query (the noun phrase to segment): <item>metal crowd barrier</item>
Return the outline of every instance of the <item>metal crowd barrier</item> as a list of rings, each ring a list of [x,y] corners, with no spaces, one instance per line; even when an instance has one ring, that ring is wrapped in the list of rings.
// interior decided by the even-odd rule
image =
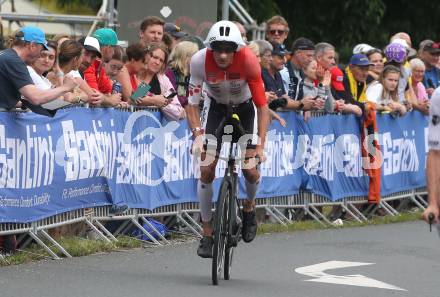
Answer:
[[[24,242],[23,247],[33,240],[40,246],[54,259],[61,259],[53,249],[57,248],[65,257],[73,257],[58,242],[49,235],[48,230],[54,228],[81,222],[87,224],[99,238],[110,243],[118,240],[116,236],[123,234],[134,227],[138,229],[152,241],[146,243],[158,246],[170,243],[150,222],[147,218],[162,217],[171,217],[192,235],[201,238],[202,228],[198,220],[192,216],[200,214],[198,203],[192,202],[163,206],[153,210],[141,209],[129,209],[125,214],[113,216],[109,214],[110,206],[103,206],[76,210],[63,213],[30,223],[0,223],[0,236],[16,234],[19,242]],[[324,227],[328,227],[333,224],[322,212],[320,208],[324,206],[340,206],[355,220],[359,222],[369,222],[367,215],[359,210],[356,205],[368,203],[367,197],[350,197],[335,201],[330,201],[324,197],[301,191],[298,195],[256,199],[257,209],[262,209],[278,223],[284,225],[296,222],[285,215],[285,210],[294,211],[302,211]],[[420,210],[424,210],[428,205],[422,196],[427,194],[425,187],[408,191],[396,193],[382,198],[380,205],[372,205],[368,212],[373,213],[379,208],[383,208],[386,213],[392,216],[398,215],[399,211],[391,206],[389,202],[396,200],[402,200],[407,199],[413,202]],[[110,221],[123,221],[118,229],[112,233],[103,224]],[[143,227],[143,223],[149,226],[149,230]]]
[[[151,240],[151,244],[159,246],[170,243],[147,219],[157,217],[172,217],[194,236],[201,237],[202,228],[196,217],[199,215],[199,204],[194,202],[163,206],[153,210],[141,209],[130,209],[122,215],[111,216],[109,212],[111,206],[103,206],[91,208],[80,209],[63,213],[30,223],[0,223],[0,236],[9,235],[17,235],[18,242],[23,242],[24,247],[33,240],[45,250],[54,259],[61,259],[54,251],[55,246],[65,257],[72,257],[59,243],[48,234],[48,230],[54,228],[81,222],[87,224],[101,239],[110,243],[118,240],[116,236],[123,234],[133,227],[137,228]],[[393,208],[390,202],[396,200],[410,200],[422,211],[428,206],[423,196],[427,194],[426,188],[419,188],[390,195],[383,197],[379,205],[371,205],[371,209],[361,212],[356,205],[368,203],[367,197],[349,197],[336,201],[330,201],[326,198],[309,192],[301,192],[295,195],[256,199],[256,207],[263,210],[277,222],[283,225],[294,223],[292,219],[285,216],[285,211],[302,211],[324,227],[332,226],[332,222],[323,214],[321,208],[325,206],[339,206],[358,222],[368,222],[368,214],[372,214],[379,208],[383,208],[387,214],[394,216],[399,214],[398,209]],[[111,221],[123,221],[118,229],[112,233],[102,224]],[[119,110],[130,112],[142,110],[158,111],[158,109],[131,106],[126,108],[119,108]],[[324,115],[324,113],[314,111],[311,116],[318,117]],[[149,232],[144,228],[140,222],[148,224]],[[74,108],[80,105],[71,105],[64,108]],[[24,112],[21,108],[11,112]],[[159,240],[154,237],[155,232]]]

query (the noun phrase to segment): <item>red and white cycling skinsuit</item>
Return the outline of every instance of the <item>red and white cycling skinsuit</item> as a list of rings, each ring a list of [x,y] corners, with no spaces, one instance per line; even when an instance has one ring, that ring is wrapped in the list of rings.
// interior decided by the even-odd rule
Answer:
[[[239,107],[236,111],[247,134],[255,135],[256,140],[257,128],[257,114],[255,106],[263,106],[267,104],[264,89],[263,81],[261,77],[261,68],[256,56],[249,48],[243,47],[234,54],[232,65],[225,69],[218,67],[214,59],[213,51],[209,49],[203,49],[199,51],[192,57],[190,66],[191,74],[189,85],[189,95],[188,102],[192,105],[198,105],[201,99],[202,87],[207,94],[201,116],[202,124],[206,134],[213,135],[224,114],[226,104],[231,104]],[[257,142],[252,141],[254,145]]]

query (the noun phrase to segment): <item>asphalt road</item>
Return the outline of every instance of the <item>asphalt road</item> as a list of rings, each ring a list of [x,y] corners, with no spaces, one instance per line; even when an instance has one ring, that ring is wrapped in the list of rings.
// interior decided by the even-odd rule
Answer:
[[[382,297],[396,296],[429,297],[438,296],[440,267],[440,240],[435,232],[429,234],[427,225],[421,222],[412,222],[359,228],[323,230],[291,233],[261,235],[251,244],[241,243],[236,251],[231,279],[227,281],[222,280],[217,288],[211,285],[211,261],[197,258],[195,251],[197,245],[196,241],[173,246],[143,249],[55,261],[52,260],[10,267],[0,268],[0,297],[41,296],[45,297],[92,296],[96,297],[131,296],[248,296],[353,297]],[[376,263],[370,265],[328,270],[324,273],[338,276],[329,278],[339,280],[348,275],[361,275],[401,289],[387,289],[372,287],[364,287],[309,281],[317,278],[295,272],[296,268],[323,263],[330,261],[344,261],[370,263]]]

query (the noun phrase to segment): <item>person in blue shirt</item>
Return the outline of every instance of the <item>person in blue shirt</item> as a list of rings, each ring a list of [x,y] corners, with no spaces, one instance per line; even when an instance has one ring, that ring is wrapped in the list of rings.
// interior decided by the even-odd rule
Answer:
[[[440,84],[440,70],[437,66],[440,56],[440,43],[429,40],[425,40],[420,43],[419,54],[421,59],[425,64],[426,68],[424,76],[423,83],[425,87],[429,97],[430,97],[434,91]]]

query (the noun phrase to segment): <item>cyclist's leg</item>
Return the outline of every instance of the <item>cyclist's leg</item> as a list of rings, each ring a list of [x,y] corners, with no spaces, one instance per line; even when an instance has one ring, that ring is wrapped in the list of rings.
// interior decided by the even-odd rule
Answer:
[[[244,241],[248,242],[252,241],[255,237],[257,229],[255,202],[256,193],[257,193],[260,181],[260,174],[257,168],[258,162],[255,158],[255,148],[258,140],[256,136],[257,134],[257,124],[258,122],[256,108],[252,101],[241,105],[239,114],[242,125],[246,133],[246,135],[240,139],[241,145],[242,148],[246,148],[245,153],[245,159],[242,165],[242,171],[245,178],[245,183],[247,194],[247,199],[243,201],[243,232],[242,236]]]
[[[211,223],[212,217],[212,197],[213,195],[212,184],[215,177],[215,170],[217,163],[217,158],[213,162],[205,166],[200,166],[201,176],[198,182],[197,189],[197,194],[199,199],[203,231],[203,236],[212,236],[212,227]],[[202,153],[202,161],[206,159],[206,153]]]
[[[243,169],[242,171],[245,178],[245,183],[247,194],[247,198],[243,202],[243,224],[242,235],[243,241],[247,242],[251,242],[255,238],[257,230],[256,210],[255,203],[256,194],[260,183],[260,174],[256,167],[256,163],[252,168]],[[246,152],[246,158],[253,158],[246,161],[249,162],[258,163],[255,159],[255,150],[249,148]]]
[[[199,200],[202,220],[203,236],[200,242],[197,252],[198,255],[204,258],[212,258],[212,253],[213,239],[212,235],[213,231],[212,224],[212,194],[213,196],[212,184],[215,177],[215,170],[217,163],[217,158],[212,157],[216,155],[216,151],[220,151],[221,145],[215,141],[213,143],[213,136],[217,127],[223,116],[215,107],[215,102],[211,102],[209,98],[206,97],[202,114],[202,124],[205,130],[205,153],[202,154],[201,159],[202,163],[200,167],[201,175],[197,187],[197,193]]]

